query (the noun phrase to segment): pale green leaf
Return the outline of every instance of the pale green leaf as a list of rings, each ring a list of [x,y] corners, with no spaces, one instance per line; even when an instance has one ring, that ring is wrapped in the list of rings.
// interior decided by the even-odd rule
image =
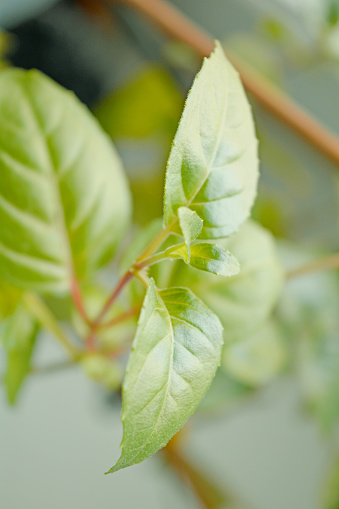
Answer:
[[[240,269],[237,259],[229,252],[218,246],[208,243],[198,243],[191,246],[190,253],[190,259],[188,259],[187,246],[182,244],[177,250],[171,252],[170,256],[173,258],[181,258],[192,267],[199,270],[229,277],[238,274]]]
[[[8,399],[11,404],[15,403],[24,380],[30,369],[30,362],[38,330],[37,323],[30,313],[21,304],[15,311],[4,323],[1,328],[1,342],[5,350],[7,358],[7,364],[4,379],[4,384]]]
[[[25,71],[17,69],[9,69],[0,73],[0,105],[1,119],[0,142],[0,167],[1,175],[0,198],[0,276],[21,287],[50,292],[69,290],[70,278],[74,272],[79,278],[87,275],[110,259],[127,225],[130,214],[130,199],[129,192],[119,159],[111,143],[87,110],[74,96],[37,71]]]
[[[249,221],[241,227],[238,233],[227,239],[218,242],[219,246],[230,251],[240,263],[240,269],[239,274],[231,278],[221,278],[214,275],[191,270],[189,266],[179,261],[172,263],[166,261],[152,268],[152,272],[158,283],[165,287],[182,285],[191,288],[198,297],[202,298],[209,308],[219,316],[225,329],[225,337],[227,341],[244,336],[257,328],[268,318],[277,302],[283,286],[283,271],[278,256],[274,238],[269,232],[253,221]]]
[[[278,309],[278,316],[285,329],[287,340],[292,344],[291,352],[294,371],[298,379],[305,404],[308,409],[317,419],[324,431],[328,433],[334,431],[339,423],[339,343],[338,339],[339,323],[338,305],[339,299],[339,287],[337,279],[329,272],[320,272],[291,280],[286,287]],[[297,260],[294,264],[298,266],[308,262],[310,255],[300,257],[300,250],[293,248],[288,256]]]
[[[166,445],[169,440],[183,425],[196,408],[210,385],[220,361],[222,342],[222,327],[218,319],[190,290],[183,288],[175,288],[157,291],[153,280],[151,280],[140,318],[137,332],[127,369],[123,389],[123,399],[122,418],[124,430],[121,457],[110,473],[142,461]]]
[[[258,174],[258,163],[257,146],[251,110],[238,75],[226,58],[218,42],[215,50],[209,58],[205,60],[189,94],[168,161],[165,189],[164,225],[171,231],[180,233],[177,216],[179,207],[185,206],[198,213],[204,224],[200,237],[205,239],[220,238],[228,236],[236,231],[240,225],[248,216],[256,194]]]
[[[223,355],[223,366],[235,379],[247,384],[254,386],[263,385],[269,381],[281,371],[285,364],[287,356],[287,349],[280,330],[276,323],[272,321],[268,321],[262,326],[241,338],[234,338],[231,344],[225,344]]]
[[[89,354],[81,359],[81,366],[88,377],[92,380],[98,383],[110,391],[117,391],[121,385],[122,379],[122,375],[121,368],[117,360],[100,354]]]
[[[187,249],[187,256],[186,261],[189,262],[191,253],[190,249],[192,241],[196,239],[199,235],[203,227],[203,220],[199,217],[197,213],[193,211],[186,207],[180,207],[178,210],[178,215],[180,227],[186,243]]]

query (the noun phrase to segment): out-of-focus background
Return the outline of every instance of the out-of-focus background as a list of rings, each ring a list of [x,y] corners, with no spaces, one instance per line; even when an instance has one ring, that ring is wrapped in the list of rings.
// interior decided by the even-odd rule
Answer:
[[[339,369],[338,282],[333,275],[325,274],[289,282],[278,310],[303,340],[301,350],[286,369],[279,349],[280,376],[271,376],[270,366],[259,366],[265,373],[264,379],[245,364],[242,382],[258,381],[255,393],[238,399],[239,385],[229,399],[218,406],[218,389],[206,400],[195,418],[191,420],[187,448],[189,455],[238,501],[228,507],[264,509],[339,509],[324,503],[324,486],[338,453]],[[37,0],[0,0],[0,64],[39,69],[67,88],[72,89],[93,111],[115,142],[130,178],[135,200],[135,223],[144,224],[161,214],[163,177],[166,159],[187,91],[201,62],[192,50],[182,44],[168,39],[144,17],[116,2]],[[59,373],[31,377],[16,408],[9,408],[2,393],[0,397],[0,506],[5,509],[43,509],[108,507],[129,508],[200,508],[196,500],[158,456],[148,460],[143,464],[104,478],[103,472],[116,460],[122,432],[119,401],[95,387],[75,368]],[[339,3],[334,0],[171,0],[173,4],[224,44],[229,53],[246,62],[286,93],[332,131],[339,135]],[[291,267],[317,254],[338,249],[339,206],[338,167],[264,110],[251,96],[260,144],[261,176],[254,217],[276,236],[284,265]],[[37,363],[57,358],[60,353],[47,336],[38,348]],[[324,386],[331,383],[331,399],[326,407],[321,398]],[[292,336],[284,341],[285,356],[294,348]],[[329,379],[333,358],[335,381]],[[314,320],[314,309],[321,312]]]

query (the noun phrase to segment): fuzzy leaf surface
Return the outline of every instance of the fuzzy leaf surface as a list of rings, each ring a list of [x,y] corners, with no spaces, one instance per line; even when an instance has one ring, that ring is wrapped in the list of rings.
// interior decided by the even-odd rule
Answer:
[[[191,245],[192,241],[196,239],[199,235],[203,227],[203,220],[199,217],[197,213],[193,211],[186,207],[180,207],[178,210],[179,224],[185,240],[187,248],[187,260],[189,263],[191,252]]]
[[[39,72],[8,69],[0,74],[0,109],[1,119],[0,142],[0,170],[1,174],[0,197],[0,276],[17,286],[50,293],[68,290],[73,272],[79,277],[87,275],[110,259],[124,231],[130,217],[130,196],[120,161],[110,141],[84,106],[70,93]]]
[[[190,290],[183,288],[175,288],[157,291],[153,280],[151,279],[140,318],[137,332],[128,364],[123,389],[123,402],[122,415],[123,429],[122,454],[117,463],[109,472],[113,472],[140,462],[144,460],[166,445],[169,440],[183,425],[196,408],[209,387],[220,362],[222,343],[222,327],[219,320]]]
[[[188,96],[182,117],[174,140],[167,167],[164,203],[164,226],[173,232],[180,233],[177,216],[179,207],[187,207],[196,212],[205,223],[199,238],[204,239],[222,238],[234,233],[248,216],[256,194],[258,171],[257,141],[255,134],[251,110],[238,75],[226,58],[218,42],[215,50],[208,59],[205,59],[201,70],[198,74]]]

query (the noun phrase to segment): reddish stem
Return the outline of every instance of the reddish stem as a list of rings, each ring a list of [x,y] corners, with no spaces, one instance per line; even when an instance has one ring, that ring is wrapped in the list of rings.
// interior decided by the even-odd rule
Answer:
[[[118,296],[127,283],[131,280],[133,276],[133,272],[129,269],[119,281],[117,285],[112,293],[106,302],[103,308],[95,320],[91,323],[91,330],[94,331],[98,328],[102,320]]]
[[[78,311],[85,322],[89,325],[90,325],[90,320],[87,315],[83,302],[78,282],[74,276],[71,281],[71,291],[74,303]]]
[[[136,315],[140,312],[141,308],[141,306],[136,306],[134,307],[128,311],[127,311],[116,317],[110,321],[99,325],[98,326],[101,330],[106,329],[108,329],[117,325],[123,322]]]

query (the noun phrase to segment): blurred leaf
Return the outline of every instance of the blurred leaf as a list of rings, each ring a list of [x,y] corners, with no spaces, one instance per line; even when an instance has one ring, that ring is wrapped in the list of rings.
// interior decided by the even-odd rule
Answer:
[[[101,124],[112,138],[122,137],[141,138],[156,134],[172,135],[175,131],[181,112],[183,100],[171,76],[166,70],[154,65],[150,65],[137,73],[132,80],[103,99],[96,108],[95,113]]]
[[[339,457],[338,455],[331,468],[325,487],[324,494],[324,509],[339,509]]]
[[[339,1],[337,0],[331,0],[329,3],[327,13],[327,19],[328,23],[330,26],[334,26],[338,24],[339,22]]]
[[[169,440],[183,425],[196,408],[210,385],[220,361],[222,341],[222,328],[218,319],[190,290],[183,288],[174,288],[158,292],[152,279],[151,280],[140,318],[137,332],[127,369],[123,389],[123,399],[122,418],[124,430],[121,456],[117,463],[109,472],[113,472],[144,460],[166,445]]]
[[[68,290],[74,272],[80,277],[90,274],[109,260],[126,228],[130,214],[130,196],[120,162],[114,148],[85,108],[68,92],[37,71],[25,71],[17,69],[9,69],[0,73],[0,106],[2,113],[0,140],[1,149],[0,164],[2,179],[0,202],[0,221],[3,226],[0,235],[0,276],[21,287],[53,293]]]
[[[263,385],[269,381],[281,371],[285,364],[287,356],[287,350],[280,330],[275,322],[271,320],[267,322],[258,329],[241,338],[235,338],[231,344],[226,344],[224,348],[223,357],[223,364],[225,368],[235,379],[252,386]]]
[[[122,370],[117,360],[98,354],[89,354],[81,359],[81,365],[86,375],[92,380],[105,387],[107,390],[114,391],[118,390],[121,385],[122,379]]]
[[[0,331],[0,342],[4,347],[7,357],[7,364],[4,379],[4,384],[9,402],[14,405],[25,378],[30,370],[30,362],[38,331],[37,323],[30,313],[21,304],[16,310],[3,324]]]
[[[248,216],[256,194],[258,170],[257,141],[255,135],[252,114],[239,77],[225,56],[221,46],[217,43],[216,49],[203,65],[195,80],[187,99],[182,117],[174,140],[167,167],[164,203],[164,226],[174,233],[181,233],[177,216],[179,208],[183,206],[195,211],[204,222],[203,228],[199,238],[206,239],[225,237],[233,233]]]
[[[337,278],[327,272],[302,277],[290,281],[284,292],[278,308],[278,316],[285,329],[285,333],[291,346],[290,350],[295,372],[300,382],[303,396],[308,409],[318,420],[325,432],[331,432],[339,422],[339,319],[338,311],[339,293],[339,284]]]
[[[6,318],[14,312],[20,300],[22,294],[21,290],[9,284],[5,280],[0,280],[0,317],[4,319]]]

